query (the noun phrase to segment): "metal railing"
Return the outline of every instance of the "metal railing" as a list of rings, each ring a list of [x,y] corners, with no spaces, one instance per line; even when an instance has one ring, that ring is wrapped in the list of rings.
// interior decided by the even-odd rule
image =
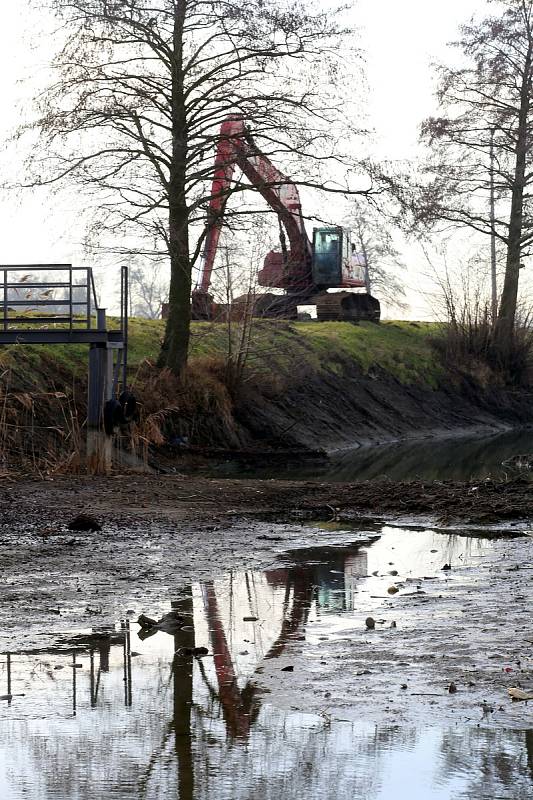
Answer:
[[[75,267],[70,264],[19,264],[17,265],[0,265],[0,329],[5,331],[37,327],[42,330],[46,327],[67,326],[70,330],[81,327],[90,330],[97,326],[97,314],[99,307],[97,300],[92,269],[84,267]],[[122,274],[122,285],[125,278]]]
[[[56,334],[60,328],[67,331],[102,331],[107,329],[105,310],[98,304],[92,267],[75,267],[70,264],[19,264],[15,265],[0,265],[0,332],[24,332],[53,330]],[[128,268],[122,265],[120,273],[120,306],[119,329],[127,339],[128,299]]]
[[[88,344],[114,350],[114,387],[117,392],[122,375],[122,386],[126,388],[127,370],[128,306],[128,268],[122,265],[120,273],[120,319],[109,328],[105,309],[98,304],[92,268],[75,267],[70,264],[19,264],[14,265],[0,265],[0,345],[23,344]]]

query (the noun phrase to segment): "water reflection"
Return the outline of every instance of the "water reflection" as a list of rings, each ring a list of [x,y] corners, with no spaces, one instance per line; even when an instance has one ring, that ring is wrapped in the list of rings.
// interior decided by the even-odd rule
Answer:
[[[231,463],[219,466],[217,475],[286,479],[311,479],[348,482],[380,479],[403,480],[421,479],[426,480],[476,480],[491,477],[496,479],[512,473],[502,466],[502,461],[517,454],[533,452],[533,430],[520,430],[492,436],[426,440],[356,449],[331,457],[329,462],[306,462],[296,467],[293,463],[285,470],[276,463],[274,473],[271,467],[244,470],[238,465]],[[521,474],[532,475],[527,472]]]
[[[122,797],[239,800],[293,798],[384,798],[530,797],[533,772],[533,733],[450,727],[417,729],[334,722],[313,714],[275,707],[256,685],[257,673],[266,662],[290,650],[291,642],[313,637],[311,623],[320,619],[331,627],[358,609],[366,591],[376,591],[377,582],[391,581],[386,571],[394,557],[402,574],[438,567],[444,558],[473,563],[490,544],[426,533],[409,533],[406,554],[397,552],[402,532],[391,530],[371,545],[290,553],[278,567],[264,572],[234,572],[219,580],[187,586],[163,611],[172,612],[175,624],[150,636],[139,636],[137,626],[124,621],[119,629],[76,636],[49,650],[13,653],[2,658],[1,677],[10,697],[2,711],[0,797],[10,800],[22,798],[68,800]],[[212,655],[201,658],[186,654],[199,645],[206,645]]]

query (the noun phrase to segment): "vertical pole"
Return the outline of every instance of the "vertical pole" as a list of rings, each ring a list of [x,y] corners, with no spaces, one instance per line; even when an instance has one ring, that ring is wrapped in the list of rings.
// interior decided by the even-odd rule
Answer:
[[[11,667],[11,653],[6,653],[7,663],[7,687],[8,705],[11,705],[12,688]]]
[[[121,627],[124,631],[123,660],[124,684],[124,698],[126,707],[132,707],[132,687],[131,683],[132,679],[131,650],[131,637],[129,620],[126,619],[125,621],[121,623]]]
[[[89,353],[88,399],[87,422],[87,469],[90,474],[106,474],[110,471],[112,464],[112,436],[108,436],[103,428],[103,413],[105,403],[112,398],[113,388],[113,350],[107,347],[107,342],[92,344]],[[105,309],[97,309],[97,328],[101,331],[106,331],[106,322]]]
[[[97,330],[102,331],[106,331],[106,308],[97,308]]]
[[[127,708],[128,704],[127,669],[127,649],[126,632],[125,623],[123,620],[121,623],[121,628],[124,633],[123,648],[123,673],[124,695],[124,704]]]
[[[8,315],[8,291],[7,282],[8,270],[4,268],[4,323],[3,325],[5,332],[8,328],[8,321],[7,323]]]
[[[69,269],[69,318],[70,322],[69,323],[70,331],[72,331],[73,325],[73,274],[72,267],[70,264]]]
[[[491,127],[490,134],[490,215],[491,237],[491,294],[492,322],[494,326],[496,321],[498,308],[497,293],[496,262],[496,246],[495,223],[495,193],[494,170],[494,139],[495,129]]]
[[[90,657],[90,702],[92,708],[96,707],[95,677],[94,651],[92,648],[89,653]]]
[[[128,351],[128,327],[129,305],[129,276],[128,267],[124,265],[123,269],[124,295],[124,314],[123,327],[124,325],[123,333],[124,337],[123,356],[123,384],[122,388],[124,392],[127,387],[127,373]]]
[[[76,660],[76,653],[74,650],[72,656],[72,669],[73,673],[72,682],[72,692],[73,712],[73,716],[76,716],[77,708],[77,677],[76,673],[77,669]]]
[[[91,329],[92,325],[91,314],[92,314],[91,301],[91,293],[90,270],[91,269],[87,268],[86,273],[86,293],[87,305],[86,309],[87,315],[87,328]]]

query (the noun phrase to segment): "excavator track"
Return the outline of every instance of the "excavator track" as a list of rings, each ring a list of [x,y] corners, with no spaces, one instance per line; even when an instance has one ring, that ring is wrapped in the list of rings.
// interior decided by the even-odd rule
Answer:
[[[379,301],[370,295],[365,293],[337,292],[330,293],[325,292],[313,297],[309,302],[317,306],[317,321],[350,321],[354,322],[365,321],[379,322],[381,313]]]

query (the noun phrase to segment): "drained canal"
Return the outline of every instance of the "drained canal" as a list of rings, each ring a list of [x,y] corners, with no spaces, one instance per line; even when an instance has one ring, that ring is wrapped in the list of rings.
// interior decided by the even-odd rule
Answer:
[[[523,539],[503,540],[385,527],[374,533],[342,531],[330,544],[278,552],[269,570],[230,571],[216,579],[192,582],[148,608],[124,595],[124,617],[113,626],[97,626],[60,635],[39,647],[11,649],[0,657],[0,797],[4,800],[94,800],[102,798],[179,798],[183,800],[270,800],[310,798],[384,800],[444,798],[530,798],[533,792],[533,716],[528,704],[511,704],[505,692],[519,670],[523,686],[531,676],[517,649],[532,647],[512,616],[502,627],[501,600],[509,571],[523,565]],[[529,572],[506,597],[520,617]],[[135,620],[142,613],[162,622],[142,628]],[[466,634],[465,613],[473,632]]]
[[[420,439],[407,442],[345,450],[321,462],[311,460],[285,466],[276,462],[274,466],[246,467],[236,462],[222,464],[214,471],[217,476],[297,480],[303,479],[352,482],[356,481],[388,479],[393,480],[478,480],[488,478],[499,479],[532,473],[526,467],[519,470],[501,463],[518,455],[530,455],[533,467],[533,429],[524,429],[488,436],[471,436],[447,438]]]

